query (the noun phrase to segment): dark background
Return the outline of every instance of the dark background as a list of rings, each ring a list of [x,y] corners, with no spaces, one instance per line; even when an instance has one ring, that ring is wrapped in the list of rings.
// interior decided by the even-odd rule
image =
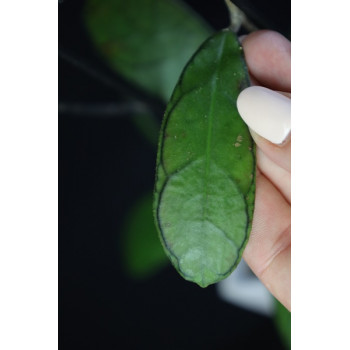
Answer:
[[[124,217],[136,199],[153,187],[155,163],[155,149],[138,131],[127,117],[114,118],[110,116],[63,112],[59,116],[59,349],[70,349],[254,349],[258,346],[271,349],[283,349],[282,345],[272,320],[249,312],[219,300],[214,286],[203,289],[183,280],[171,266],[149,279],[142,281],[131,280],[123,271],[119,255],[120,234]],[[59,97],[59,104],[81,103],[111,103],[122,99],[112,86],[95,78],[82,67],[89,66],[107,76],[114,76],[95,51],[84,28],[81,15],[84,1],[65,0],[59,6]],[[290,1],[269,1],[236,1],[261,28],[274,29],[290,37]],[[186,1],[217,30],[228,25],[228,17],[223,1],[192,1]],[[81,61],[81,65],[74,64],[74,60]],[[67,60],[66,53],[73,59]]]

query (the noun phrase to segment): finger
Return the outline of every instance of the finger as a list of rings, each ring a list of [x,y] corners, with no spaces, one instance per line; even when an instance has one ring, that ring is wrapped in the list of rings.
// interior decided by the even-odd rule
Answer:
[[[289,203],[291,203],[291,173],[279,166],[269,158],[258,147],[257,152],[257,164],[258,168],[274,185],[281,193],[287,201]]]
[[[242,91],[238,97],[237,102],[237,108],[242,118],[250,128],[251,134],[260,150],[277,165],[290,172],[290,141],[291,119],[291,104],[289,98],[279,93],[263,87],[257,86],[252,86]]]
[[[241,39],[245,55],[245,57],[251,76],[262,85],[271,89],[290,92],[291,84],[291,46],[290,41],[277,32],[266,30],[261,30],[250,34],[242,38]]]
[[[281,145],[277,145],[270,142],[253,131],[251,130],[251,134],[258,148],[262,152],[274,163],[281,168],[285,170],[289,173],[291,172],[291,149],[290,134],[287,138]]]
[[[262,173],[257,176],[256,201],[252,229],[248,243],[243,254],[243,257],[254,273],[264,284],[270,291],[286,308],[290,310],[290,288],[291,284],[290,263],[290,206],[283,197],[276,189],[266,178]]]

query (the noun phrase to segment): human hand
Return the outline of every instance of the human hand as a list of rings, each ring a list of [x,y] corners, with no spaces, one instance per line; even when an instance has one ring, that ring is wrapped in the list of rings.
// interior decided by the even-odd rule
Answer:
[[[255,210],[250,238],[243,255],[244,259],[255,274],[278,300],[289,310],[291,310],[291,213],[290,209],[291,195],[290,110],[291,68],[291,43],[281,35],[272,31],[263,30],[252,33],[242,38],[242,43],[251,78],[253,84],[284,93],[283,94],[257,87],[251,87],[243,91],[238,97],[237,104],[239,112],[250,128],[252,136],[257,144],[257,166]]]

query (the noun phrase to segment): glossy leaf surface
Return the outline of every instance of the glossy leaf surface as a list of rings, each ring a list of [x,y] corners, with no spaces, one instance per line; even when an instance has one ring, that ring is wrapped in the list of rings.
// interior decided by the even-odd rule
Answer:
[[[165,114],[162,127],[158,153],[154,209],[161,240],[166,252],[173,264],[184,278],[205,287],[228,276],[239,263],[250,232],[253,213],[255,192],[255,147],[247,127],[240,117],[236,107],[236,100],[240,91],[250,84],[242,50],[235,34],[229,30],[223,30],[213,36],[204,43],[187,65],[175,89]]]
[[[88,30],[95,45],[110,65],[121,74],[132,82],[144,88],[168,102],[172,91],[184,66],[198,47],[213,31],[188,7],[179,0],[88,0],[85,11],[85,20]]]

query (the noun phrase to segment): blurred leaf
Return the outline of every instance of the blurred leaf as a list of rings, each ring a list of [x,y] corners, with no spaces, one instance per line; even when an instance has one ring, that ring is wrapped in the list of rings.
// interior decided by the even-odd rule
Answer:
[[[123,232],[122,251],[123,262],[127,273],[134,278],[145,278],[156,273],[162,268],[167,265],[169,261],[165,254],[160,242],[155,226],[153,217],[152,194],[150,193],[138,200],[128,214],[126,220]]]
[[[291,347],[291,313],[280,303],[276,300],[275,307],[275,323],[277,328],[279,332],[284,345],[288,349],[292,348]]]
[[[100,52],[112,67],[132,82],[144,88],[167,102],[183,68],[189,59],[199,46],[212,32],[208,25],[183,3],[179,1],[171,0],[88,0],[85,9],[85,21],[89,32],[94,43]]]

